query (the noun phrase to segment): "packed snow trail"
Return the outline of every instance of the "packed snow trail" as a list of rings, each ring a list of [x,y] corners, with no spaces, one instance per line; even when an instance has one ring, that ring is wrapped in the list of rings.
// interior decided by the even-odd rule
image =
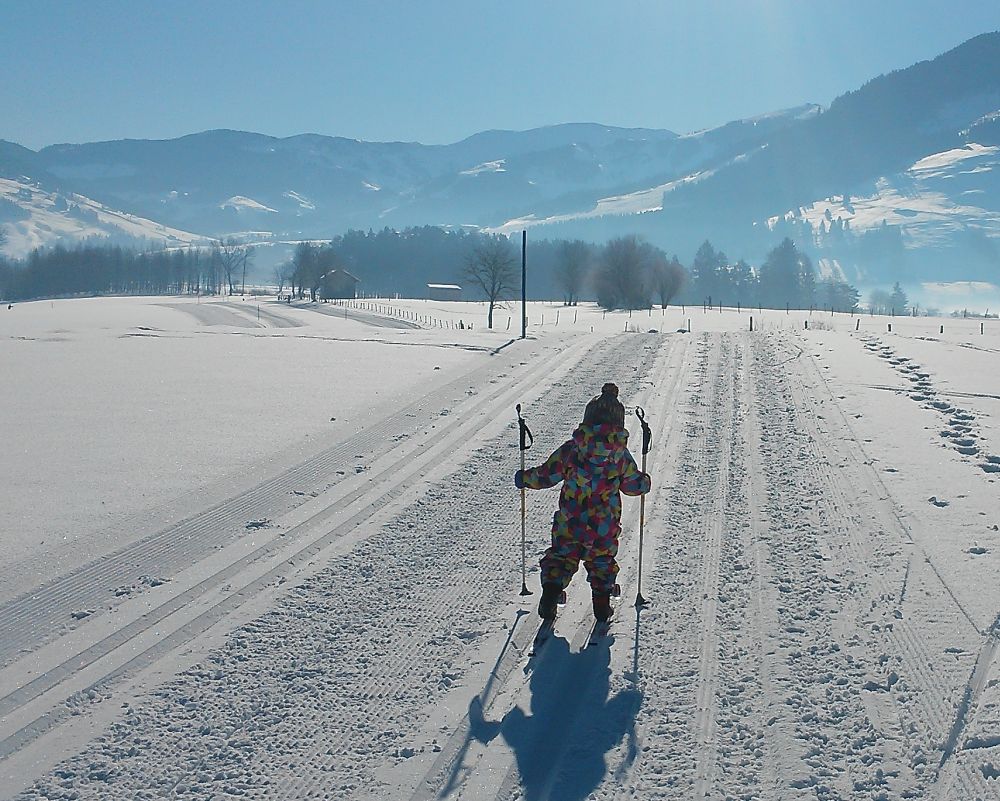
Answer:
[[[17,796],[20,801],[48,798],[306,798],[621,801],[628,799],[994,799],[1000,787],[997,688],[996,623],[968,612],[965,587],[951,586],[900,513],[822,372],[793,333],[615,336],[537,370],[546,377],[535,396],[519,398],[538,442],[531,454],[541,460],[570,433],[587,399],[609,377],[618,380],[625,402],[645,406],[654,432],[642,589],[651,606],[633,610],[637,504],[627,505],[620,553],[622,594],[609,635],[587,648],[592,624],[588,587],[578,575],[549,640],[534,659],[528,656],[537,625],[537,567],[528,580],[536,595],[520,600],[520,530],[512,476],[518,458],[512,392],[496,392],[483,408],[479,434],[466,446],[457,432],[430,443],[428,457],[357,501],[384,507],[314,522],[318,546],[288,557],[252,597],[178,643],[179,654],[124,671],[71,698],[66,712],[0,764],[6,771],[22,755],[59,745],[71,755]],[[556,494],[533,493],[529,510],[533,566],[546,543]]]
[[[988,759],[980,770],[956,769],[954,780],[935,768],[956,718],[963,716],[970,656],[935,653],[920,635],[945,629],[957,641],[983,638],[927,554],[913,554],[912,537],[817,368],[792,335],[707,335],[691,346],[682,368],[684,393],[658,452],[651,531],[655,543],[648,589],[654,603],[625,628],[620,608],[607,683],[576,698],[557,682],[508,688],[485,712],[478,706],[469,711],[474,736],[434,793],[418,792],[413,799],[437,797],[486,799],[909,798],[989,799],[997,797],[997,775]],[[531,752],[496,734],[523,727],[530,712],[537,716],[539,730],[559,744],[536,763],[524,757]],[[631,722],[605,708],[608,701],[634,693],[637,700]],[[562,663],[583,648],[570,626],[552,660]],[[979,703],[981,729],[998,723],[996,708]],[[906,582],[920,575],[920,592],[902,608]],[[494,785],[513,759],[519,781]],[[997,747],[997,738],[978,737],[967,748]],[[982,667],[968,685],[985,694]],[[994,655],[987,635],[980,663]],[[659,405],[676,390],[660,386]]]
[[[401,503],[410,503],[408,514],[411,520],[399,520],[382,530],[366,525],[365,535],[376,535],[389,541],[382,546],[402,549],[387,560],[374,558],[371,564],[365,565],[365,545],[353,551],[350,560],[342,558],[334,560],[351,576],[350,587],[332,593],[335,597],[330,600],[336,611],[324,618],[331,627],[318,641],[328,648],[344,649],[344,659],[357,659],[364,665],[378,652],[379,639],[383,639],[385,647],[389,647],[394,659],[381,660],[381,664],[396,665],[395,670],[404,672],[382,681],[366,684],[365,687],[399,685],[399,675],[408,676],[408,668],[418,668],[427,657],[424,628],[414,632],[416,640],[409,648],[401,648],[395,638],[415,627],[414,621],[424,621],[441,632],[443,639],[437,646],[448,656],[456,643],[463,643],[463,631],[473,642],[479,635],[467,619],[466,603],[459,603],[454,596],[455,588],[441,583],[452,573],[469,574],[465,576],[471,592],[477,579],[470,569],[478,572],[486,564],[478,561],[484,554],[493,553],[493,562],[490,571],[501,577],[506,569],[517,568],[513,555],[507,552],[514,539],[505,535],[497,535],[484,525],[489,518],[480,514],[486,509],[493,509],[491,514],[505,525],[511,522],[505,492],[497,492],[497,489],[508,490],[509,471],[498,466],[505,466],[506,435],[477,454],[476,459],[464,466],[462,481],[475,487],[485,479],[487,488],[477,490],[487,496],[481,504],[467,498],[467,493],[455,491],[455,487],[441,486],[434,492],[436,512],[427,520],[423,510],[427,490],[426,484],[437,471],[443,478],[461,462],[453,463],[448,457],[417,446],[417,461],[411,455],[404,463],[403,473],[420,476],[417,484],[401,483],[394,477],[388,485],[392,499],[399,501],[388,510],[398,513]],[[501,381],[489,390],[495,398],[486,419],[503,421],[496,427],[504,428],[515,398],[531,398],[536,386],[545,387],[551,381],[558,381],[595,340],[583,337],[574,345],[560,352],[555,363],[543,360],[511,385]],[[444,435],[443,446],[461,450],[463,439],[469,437],[467,429],[484,428],[478,414],[466,418],[449,419],[438,434],[429,435],[440,439]],[[318,553],[316,549],[321,544],[325,551],[319,552],[329,559],[336,550],[337,542],[321,543],[300,554],[291,554],[294,561],[284,568],[279,560],[275,568],[260,577],[267,583],[261,585],[258,578],[253,586],[264,587],[274,594],[272,585],[280,584],[289,568]],[[83,696],[74,696],[70,705],[77,711],[85,710],[90,703],[99,703],[106,697],[108,689],[99,681],[97,683],[84,676]],[[23,744],[39,737],[36,727],[10,734],[8,748],[22,750]],[[55,701],[54,693],[64,692],[66,667],[47,678],[48,684],[55,685],[48,692]],[[389,582],[380,587],[380,595],[364,600],[361,610],[356,610],[359,599],[366,599],[366,586],[370,589],[377,571],[380,581]],[[425,605],[397,619],[402,599],[411,594],[417,603]],[[577,400],[580,389],[575,379],[564,388],[564,404]],[[385,700],[384,692],[376,703],[372,718],[382,717],[383,705],[393,706],[393,702]],[[445,554],[450,560],[459,560],[459,564],[442,573],[438,561]],[[628,348],[620,341],[614,348],[615,356],[609,361],[622,361]],[[237,710],[243,701],[244,686],[232,686],[239,698],[233,700]],[[47,715],[49,727],[60,722],[57,708]],[[397,528],[403,528],[413,541],[404,544]],[[135,671],[135,665],[125,664],[115,675]],[[485,539],[484,548],[480,552],[473,545],[474,538]],[[34,700],[28,697],[28,704],[40,704],[48,699],[35,694]],[[239,633],[230,641],[242,644],[248,635]],[[421,563],[431,571],[430,576],[419,577]],[[454,681],[448,677],[445,669],[441,687],[447,687]],[[302,591],[308,599],[309,584],[296,588],[292,594]],[[8,703],[17,702],[24,690],[17,690]],[[223,601],[233,591],[228,587],[221,587]],[[328,524],[321,519],[316,522],[320,534]],[[355,667],[347,672],[351,674],[363,675],[364,669]],[[356,514],[339,527],[355,525]],[[383,561],[386,561],[391,575],[385,575],[381,569]],[[316,632],[309,632],[308,641],[317,644]],[[284,622],[277,628],[283,637],[288,627]],[[447,618],[441,614],[446,609],[452,619],[452,626],[446,623]],[[337,693],[341,704],[351,693]],[[25,712],[24,706],[14,709],[14,717]],[[346,722],[339,736],[341,739],[350,728]],[[6,752],[16,758],[28,759],[24,754]],[[275,693],[284,689],[281,680],[274,687]],[[183,627],[178,632],[188,632],[189,625],[179,621]],[[599,350],[605,350],[613,345],[601,342]],[[40,751],[52,743],[36,743]],[[164,766],[171,761],[158,758],[155,761]],[[271,657],[265,649],[261,656],[270,662]],[[244,677],[256,681],[257,671]],[[344,611],[352,612],[352,618],[345,621]],[[588,370],[596,374],[599,368],[592,364]],[[598,364],[607,363],[608,358],[596,358]],[[361,504],[369,499],[362,495],[356,503]],[[584,386],[597,379],[587,376]],[[110,651],[108,657],[101,657],[101,662],[116,655]],[[97,663],[85,671],[98,671]],[[107,647],[119,644],[112,639],[107,643]],[[134,642],[128,642],[128,650],[134,650]],[[304,539],[308,533],[299,534],[296,539]],[[261,620],[250,624],[253,631]],[[367,697],[371,690],[359,689]],[[393,660],[403,659],[403,667]],[[377,464],[371,470],[378,475]],[[9,715],[6,722],[8,727],[12,721]],[[428,588],[437,588],[429,595]],[[401,502],[397,496],[407,496]],[[279,551],[278,557],[288,557]],[[300,613],[291,612],[296,619]],[[481,606],[488,599],[478,601]],[[367,639],[375,631],[374,639]],[[365,586],[354,586],[359,581]],[[393,490],[393,481],[399,490]],[[341,548],[342,552],[353,542]],[[272,754],[281,749],[272,748]],[[190,745],[197,746],[197,740]]]
[[[0,672],[0,757],[4,778],[22,782],[19,765],[52,753],[46,742],[35,743],[46,731],[106,697],[109,682],[155,663],[196,636],[260,594],[272,596],[304,560],[357,535],[358,525],[384,509],[386,502],[425,482],[429,465],[444,461],[475,431],[497,419],[495,404],[509,405],[562,373],[595,341],[583,338],[570,347],[546,346],[536,364],[504,381],[504,360],[492,361],[430,398],[424,398],[363,432],[366,442],[343,443],[234,498],[124,549],[118,554],[86,566],[3,607],[4,645],[10,648],[34,642],[43,646],[13,661]],[[83,603],[105,604],[113,600],[112,612],[90,616],[77,628],[45,646],[45,641],[60,633],[55,622]],[[136,580],[140,574],[158,575],[173,565],[172,579],[123,602],[112,589],[124,579]],[[364,471],[345,479],[343,469],[361,444],[376,450]],[[248,516],[268,510],[275,523],[240,538]],[[71,719],[65,728],[70,742],[79,741]],[[566,366],[550,364],[544,353],[556,354]],[[51,610],[53,623],[45,627],[43,610]],[[305,491],[306,503],[292,489]],[[106,716],[109,704],[97,708]]]

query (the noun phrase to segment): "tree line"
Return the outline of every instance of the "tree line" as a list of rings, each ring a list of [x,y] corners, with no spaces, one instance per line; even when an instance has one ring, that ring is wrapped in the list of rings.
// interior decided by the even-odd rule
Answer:
[[[838,278],[819,279],[809,257],[786,236],[756,268],[741,259],[733,261],[706,240],[699,248],[689,266],[638,236],[626,235],[598,245],[579,240],[528,240],[528,297],[532,299],[561,299],[566,305],[593,299],[607,309],[637,309],[681,303],[691,305],[858,310],[858,289]],[[291,294],[316,300],[325,274],[334,269],[348,270],[360,280],[362,291],[372,294],[424,297],[427,283],[456,283],[466,287],[466,297],[485,299],[492,306],[520,296],[520,242],[500,235],[427,226],[402,230],[351,231],[323,242],[303,242],[296,245],[291,260],[276,267],[271,278],[281,292],[287,286]],[[0,298],[17,299],[79,294],[214,294],[240,292],[253,265],[254,249],[232,238],[205,247],[143,252],[99,242],[33,251],[23,262],[0,261]],[[890,308],[905,314],[905,298],[897,285],[893,295],[873,294],[871,301],[877,312]]]
[[[245,287],[247,271],[252,267],[253,247],[228,238],[207,248],[182,248],[166,250],[142,251],[98,241],[87,241],[70,248],[60,244],[48,249],[35,249],[22,261],[7,260],[0,256],[0,299],[19,300],[46,297],[101,294],[220,294],[227,290],[232,294]]]
[[[713,306],[722,305],[778,309],[785,308],[809,309],[820,308],[845,312],[857,311],[860,297],[857,288],[839,277],[818,278],[816,269],[808,255],[797,247],[791,238],[785,237],[779,244],[769,251],[761,264],[754,269],[742,259],[733,262],[705,240],[695,255],[690,272],[690,281],[685,300],[692,304]]]
[[[675,302],[690,305],[780,308],[825,308],[837,311],[852,312],[858,310],[859,294],[856,288],[844,280],[834,277],[819,279],[811,259],[787,237],[769,252],[761,265],[753,267],[742,259],[733,262],[706,240],[699,248],[689,268],[683,265],[676,254],[671,255],[636,236],[628,235],[611,240],[603,246],[595,246],[581,241],[563,242],[557,247],[554,274],[565,302],[572,303],[582,297],[594,297],[604,308],[641,309],[656,303],[665,306]]]
[[[645,309],[656,303],[664,307],[676,302],[695,305],[782,308],[827,308],[833,311],[855,312],[858,308],[859,291],[847,282],[834,277],[818,280],[812,261],[788,237],[770,251],[758,269],[741,260],[732,263],[706,240],[699,249],[689,270],[676,255],[668,256],[665,251],[632,234],[612,239],[600,247],[578,240],[557,242],[551,274],[564,303],[571,305],[586,297],[594,297],[599,305],[608,309]],[[494,305],[512,296],[520,284],[512,244],[501,236],[482,240],[466,258],[463,277],[485,297],[489,305],[490,326]]]

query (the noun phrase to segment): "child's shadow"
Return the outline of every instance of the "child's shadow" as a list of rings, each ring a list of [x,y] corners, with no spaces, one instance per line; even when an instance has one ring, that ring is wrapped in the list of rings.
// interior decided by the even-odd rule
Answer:
[[[554,635],[545,645],[530,679],[531,714],[527,715],[520,707],[514,707],[499,723],[485,720],[479,698],[473,699],[469,709],[470,737],[486,744],[500,734],[515,753],[525,800],[581,801],[600,785],[607,773],[605,756],[628,733],[633,744],[635,718],[643,700],[639,689],[622,690],[610,699],[610,651],[608,642],[598,643],[572,654],[568,641]],[[630,747],[627,759],[634,759],[635,749]]]

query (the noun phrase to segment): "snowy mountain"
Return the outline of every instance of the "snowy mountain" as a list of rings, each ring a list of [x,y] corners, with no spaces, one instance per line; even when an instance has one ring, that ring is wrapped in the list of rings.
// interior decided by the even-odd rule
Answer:
[[[886,278],[951,277],[995,277],[1000,229],[995,225],[1000,196],[994,170],[996,146],[1000,144],[1000,33],[982,35],[937,58],[879,78],[835,100],[828,109],[773,133],[766,144],[708,172],[694,173],[665,187],[662,200],[640,218],[590,218],[580,214],[552,221],[544,229],[549,236],[585,236],[597,239],[627,231],[642,231],[651,239],[682,253],[691,253],[705,237],[733,256],[759,260],[780,236],[790,236],[819,258],[842,263],[848,275]]]
[[[642,190],[692,170],[705,169],[750,147],[760,147],[769,134],[817,111],[812,105],[685,137],[663,130],[613,128],[594,124],[567,124],[521,132],[488,131],[448,146],[427,146],[415,143],[374,143],[314,135],[279,138],[234,131],[212,131],[164,141],[126,141],[46,147],[37,153],[10,143],[0,143],[0,175],[13,180],[28,176],[50,192],[82,194],[102,204],[209,237],[249,231],[286,238],[328,237],[352,227],[421,225],[498,225],[515,215],[576,209],[605,195]]]
[[[821,263],[852,277],[949,276],[959,264],[966,279],[991,275],[998,256],[996,215],[1000,202],[994,168],[1000,137],[1000,33],[982,34],[938,58],[878,78],[834,101],[827,109],[806,105],[685,135],[663,130],[618,128],[595,124],[566,124],[525,131],[487,131],[447,146],[400,142],[376,143],[310,134],[281,138],[224,129],[161,141],[122,141],[50,146],[38,152],[0,141],[0,176],[54,195],[87,197],[109,213],[113,209],[173,229],[167,241],[242,233],[263,241],[329,238],[348,229],[422,225],[471,226],[508,232],[534,226],[541,237],[580,237],[595,241],[634,231],[687,259],[706,237],[733,257],[760,260],[781,236],[791,236]],[[39,217],[38,224],[9,218],[37,214],[9,190],[4,196],[21,210],[0,210],[8,227],[17,224],[8,251],[97,232]],[[48,213],[69,215],[50,203]]]

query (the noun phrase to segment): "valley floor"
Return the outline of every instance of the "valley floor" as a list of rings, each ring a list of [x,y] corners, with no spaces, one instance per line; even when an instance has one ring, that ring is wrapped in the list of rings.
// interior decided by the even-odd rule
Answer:
[[[751,333],[735,313],[699,316],[691,334],[648,323],[635,333],[591,310],[575,330],[535,330],[527,342],[475,332],[431,387],[406,379],[406,364],[395,365],[397,391],[357,427],[330,431],[293,456],[244,452],[245,482],[227,479],[186,509],[160,506],[128,537],[105,539],[98,560],[77,554],[76,565],[18,574],[29,589],[0,596],[0,798],[35,799],[526,799],[992,799],[1000,796],[1000,448],[997,332],[940,336],[936,322],[888,333],[884,321],[804,327],[796,316]],[[590,644],[589,588],[577,575],[550,640],[531,658],[539,556],[546,545],[556,491],[528,495],[528,598],[521,598],[519,499],[511,478],[519,464],[514,404],[520,403],[537,440],[528,457],[537,464],[569,435],[589,397],[615,379],[628,406],[642,405],[653,428],[641,588],[650,605],[637,611],[639,503],[627,499],[620,559],[622,594],[609,637]],[[417,329],[389,328],[381,338],[435,350],[458,340],[417,319]],[[313,318],[274,306],[262,308],[312,327]],[[118,520],[141,520],[145,510],[122,507]],[[629,415],[635,454],[641,441],[637,419]],[[45,555],[23,544],[25,566]],[[331,314],[322,325],[362,325]],[[419,302],[398,302],[419,318]]]

